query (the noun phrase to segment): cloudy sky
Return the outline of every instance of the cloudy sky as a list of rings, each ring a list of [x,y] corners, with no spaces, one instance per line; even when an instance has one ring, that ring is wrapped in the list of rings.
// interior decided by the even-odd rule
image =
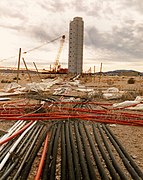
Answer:
[[[103,63],[103,71],[119,69],[131,69],[143,72],[143,0],[90,0],[86,1],[80,0],[24,0],[0,0],[0,67],[17,67],[18,53],[20,47],[22,50],[22,57],[24,57],[28,67],[33,68],[33,62],[35,62],[38,68],[49,69],[50,64],[54,64],[60,43],[59,39],[52,41],[64,34],[66,35],[66,40],[60,58],[61,67],[67,67],[68,55],[68,38],[69,22],[76,16],[82,17],[84,21],[84,71],[87,71],[91,67],[95,67],[96,71],[99,71],[100,64]],[[23,65],[21,61],[21,68]],[[28,52],[25,55],[24,52]]]

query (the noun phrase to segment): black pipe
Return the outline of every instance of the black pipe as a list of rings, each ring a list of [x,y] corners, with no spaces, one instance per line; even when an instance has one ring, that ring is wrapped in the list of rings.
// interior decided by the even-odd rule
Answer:
[[[140,178],[134,169],[131,165],[130,163],[123,153],[118,145],[108,131],[105,127],[106,126],[102,125],[104,130],[108,136],[110,140],[116,149],[120,156],[125,166],[128,170],[133,179],[137,180],[140,179]]]
[[[45,161],[42,173],[42,178],[43,180],[47,180],[47,177],[49,173],[51,166],[52,156],[51,155],[52,153],[54,140],[57,128],[57,124],[56,124],[54,125],[53,125],[51,130],[52,132],[51,131],[51,136],[49,141],[47,154],[46,155]]]
[[[87,166],[88,166],[89,175],[91,180],[96,180],[97,179],[94,167],[93,168],[93,163],[92,163],[90,155],[91,155],[89,147],[88,148],[86,138],[83,131],[83,126],[80,122],[78,125],[80,134],[81,135],[81,139],[82,141],[85,154]]]
[[[13,144],[17,139],[19,137],[15,137],[15,138],[8,142],[1,151],[0,154],[0,161],[2,161],[2,160],[9,151],[13,145]]]
[[[24,154],[24,151],[25,153],[28,148],[29,150],[28,146],[30,145],[34,138],[37,134],[37,133],[41,133],[40,132],[43,128],[43,126],[37,126],[36,128],[35,126],[35,130],[31,133],[33,134],[30,133],[31,135],[28,141],[24,146],[23,148],[18,151],[20,151],[20,155]],[[18,152],[17,153],[18,155]]]
[[[32,165],[33,162],[37,154],[43,143],[43,142],[45,139],[47,135],[47,134],[51,128],[51,126],[49,127],[45,130],[43,130],[45,131],[41,133],[38,139],[39,139],[39,140],[36,145],[36,147],[32,150],[30,156],[29,154],[29,158],[28,160],[26,165],[25,163],[25,169],[24,167],[22,174],[21,172],[22,177],[21,175],[21,180],[27,180],[27,178],[31,169]]]
[[[23,152],[24,150],[23,149],[27,146],[28,146],[27,140],[28,141],[30,141],[33,134],[35,134],[39,128],[39,127],[36,123],[30,130],[30,131],[24,139],[23,141],[19,146],[16,151],[17,155],[20,151],[20,154],[22,154],[21,151],[21,148]],[[24,148],[21,147],[25,146],[24,147]],[[35,126],[36,124],[36,128]]]
[[[19,161],[19,159],[16,159],[14,163],[10,166],[8,170],[6,171],[5,172],[0,178],[0,180],[7,180],[8,178],[8,177],[15,167]]]
[[[24,158],[21,163],[19,168],[17,169],[16,173],[13,178],[13,180],[19,179],[18,178],[22,175],[23,177],[23,173],[21,173],[23,169],[23,171],[26,169],[22,168],[26,166],[23,166],[27,163],[30,158],[30,154],[32,150],[33,148],[34,150],[34,146],[37,139],[40,133],[42,128],[40,128],[32,141],[32,142],[28,150],[24,156]],[[31,170],[28,170],[32,167],[28,166],[26,167],[29,172]],[[22,176],[21,178],[23,178]]]
[[[74,125],[75,129],[75,133],[77,145],[78,153],[80,161],[81,168],[82,174],[82,179],[90,180],[90,178],[86,162],[85,155],[83,151],[83,148],[80,136],[78,129],[78,126],[76,122]]]
[[[68,179],[70,180],[74,180],[75,178],[74,168],[73,161],[72,153],[71,149],[71,145],[69,133],[69,122],[65,122],[65,131],[66,139],[65,137],[66,141],[66,148],[67,154],[66,152],[67,158],[67,163],[68,167],[67,165],[68,171],[67,170],[68,175]]]
[[[112,136],[122,151],[126,157],[129,161],[130,163],[134,168],[140,177],[143,179],[143,173],[135,162],[127,152],[125,149],[116,137],[112,132],[108,126],[105,126],[108,131]]]
[[[70,135],[69,133],[71,145],[73,157],[74,164],[75,170],[74,168],[75,174],[75,179],[80,179],[81,175],[81,170],[80,166],[79,157],[77,150],[77,148],[73,133],[72,127],[72,123],[70,121],[69,127],[69,131]]]
[[[53,148],[52,156],[53,158],[51,164],[51,170],[49,176],[50,174],[49,178],[46,179],[55,180],[56,178],[56,172],[55,174],[56,170],[56,163],[57,157],[58,143],[60,132],[61,127],[61,123],[59,123],[57,129],[54,141]]]
[[[100,175],[102,179],[108,180],[110,178],[108,178],[104,168],[101,162],[96,149],[95,145],[91,136],[84,122],[84,127],[87,137],[89,141],[89,142],[93,155],[96,162],[97,167]]]
[[[98,134],[97,133],[95,129],[96,125],[95,124],[93,125],[94,131],[94,135],[98,144],[98,146],[102,155],[104,158],[108,168],[112,177],[114,177],[115,180],[116,178],[116,172],[117,171],[119,175],[122,180],[127,180],[127,178],[116,161],[114,157],[111,149],[107,141],[104,136],[103,132],[102,132],[100,127],[99,124],[97,126],[101,136],[102,140],[103,141],[107,151],[109,155],[111,159],[112,160],[107,159],[109,158],[105,156],[107,156],[107,153],[105,152],[104,151],[99,140]],[[113,163],[113,167],[112,165]],[[114,170],[116,169],[116,171]]]
[[[61,178],[62,180],[66,180],[67,179],[66,176],[67,178],[66,165],[67,161],[66,160],[66,152],[67,154],[66,150],[66,146],[65,133],[65,126],[63,122],[61,129]]]
[[[11,163],[9,168],[8,166],[6,170],[5,168],[5,172],[4,172],[2,177],[0,178],[4,180],[5,179],[7,179],[10,174],[14,169],[20,160],[20,158],[21,160],[23,156],[25,156],[24,152],[27,147],[31,142],[31,141],[36,134],[39,127],[37,125],[37,127],[34,131],[30,131],[30,133],[26,136],[28,137],[30,137],[28,136],[32,134],[32,135],[29,140],[25,145],[23,149],[21,145],[21,148],[19,149],[18,147],[17,153],[16,151],[17,155],[15,155],[15,159],[14,159],[11,161],[9,161],[13,163],[12,164]],[[25,142],[24,140],[23,142]]]
[[[97,124],[98,129],[100,133],[102,139],[107,150],[112,161],[112,163],[114,166],[116,170],[121,178],[121,179],[125,179],[126,180],[126,177],[120,167],[119,168],[117,161],[116,163],[116,159],[115,159],[111,149],[106,139],[105,138],[103,133],[101,129],[99,124]]]

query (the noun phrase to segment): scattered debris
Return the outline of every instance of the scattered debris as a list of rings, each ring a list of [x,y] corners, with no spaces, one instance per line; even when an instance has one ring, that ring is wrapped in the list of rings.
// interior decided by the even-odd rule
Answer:
[[[74,86],[78,86],[80,82],[79,80],[74,80],[76,81],[71,81],[67,83]]]
[[[49,91],[52,86],[58,83],[62,82],[62,79],[58,78],[56,79],[52,80],[54,79],[47,79],[42,81],[44,82],[36,83],[37,82],[28,83],[26,86],[26,91],[30,91],[37,92],[42,91],[46,92],[44,91]]]
[[[0,97],[3,97],[12,96],[25,94],[25,92],[17,91],[9,93],[7,92],[0,92]]]
[[[138,109],[139,107],[139,103],[143,108],[143,104],[141,104],[140,103],[143,101],[143,97],[142,96],[138,96],[134,99],[136,100],[130,101],[126,101],[119,103],[114,103],[113,106],[115,108],[126,108],[130,109],[128,108],[132,109],[136,109],[136,106]],[[138,104],[138,107],[137,106]],[[141,106],[140,107],[141,108]]]
[[[124,92],[125,91],[119,91],[119,89],[115,87],[110,87],[112,88],[109,88],[105,91],[103,91],[103,98],[110,100],[114,99],[118,99],[122,97]]]
[[[61,88],[54,89],[54,91],[53,95],[67,94],[68,94],[68,92],[72,89],[68,87],[59,87]]]
[[[94,90],[95,89],[88,88],[84,86],[77,86],[79,87],[75,89],[78,91],[85,92],[93,92]]]
[[[1,83],[11,83],[11,81],[9,80],[1,80]]]
[[[20,89],[21,87],[22,86],[15,82],[8,84],[4,87],[3,91],[6,92],[14,92]]]
[[[61,102],[78,102],[82,99],[78,98],[71,97],[69,98],[61,98]]]
[[[116,124],[111,124],[108,126],[112,127],[116,127]]]
[[[0,101],[7,101],[11,99],[12,98],[8,98],[4,97],[5,98],[0,98]]]

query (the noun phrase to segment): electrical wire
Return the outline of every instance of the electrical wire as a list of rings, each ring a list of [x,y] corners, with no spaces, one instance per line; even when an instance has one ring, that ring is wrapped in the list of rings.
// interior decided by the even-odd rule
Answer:
[[[57,40],[61,38],[63,36],[59,36],[55,38],[50,41],[48,41],[40,45],[30,49],[22,53],[23,54],[25,54],[38,49],[44,46]],[[13,56],[6,58],[0,60],[0,62],[1,62],[14,58],[18,57],[18,55],[14,55],[16,56]]]

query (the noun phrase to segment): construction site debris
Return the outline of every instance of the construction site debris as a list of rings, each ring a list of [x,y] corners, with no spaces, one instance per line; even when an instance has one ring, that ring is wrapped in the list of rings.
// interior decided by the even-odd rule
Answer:
[[[17,95],[25,94],[25,92],[16,91],[14,92],[9,93],[7,92],[0,92],[0,97],[14,96]]]
[[[124,92],[125,91],[119,91],[119,89],[115,87],[110,87],[112,88],[109,88],[105,91],[103,91],[103,98],[110,100],[114,99],[118,99],[122,97]]]
[[[75,89],[78,91],[85,92],[93,92],[95,90],[84,86],[77,86],[79,87]]]
[[[69,98],[61,98],[61,102],[78,102],[82,99],[78,98],[71,97]]]
[[[5,92],[14,92],[20,89],[21,87],[21,85],[17,84],[19,83],[13,82],[11,83],[6,85],[3,90]]]
[[[44,91],[49,91],[52,86],[56,84],[58,84],[62,82],[62,79],[58,78],[56,79],[52,80],[54,79],[49,79],[43,80],[43,82],[38,83],[34,82],[26,84],[26,91],[31,91],[35,92]]]
[[[68,94],[68,92],[72,89],[68,87],[59,87],[61,88],[54,89],[54,91],[53,95],[59,95],[65,93],[63,94]]]
[[[79,80],[76,80],[68,82],[68,84],[75,86],[78,86],[80,82]]]
[[[114,103],[113,106],[115,108],[123,108],[134,109],[134,110],[143,108],[143,104],[139,104],[143,101],[143,96],[138,96],[134,99],[136,100],[130,101],[126,101],[118,103]]]
[[[0,98],[0,101],[7,101],[11,99],[12,98]]]

